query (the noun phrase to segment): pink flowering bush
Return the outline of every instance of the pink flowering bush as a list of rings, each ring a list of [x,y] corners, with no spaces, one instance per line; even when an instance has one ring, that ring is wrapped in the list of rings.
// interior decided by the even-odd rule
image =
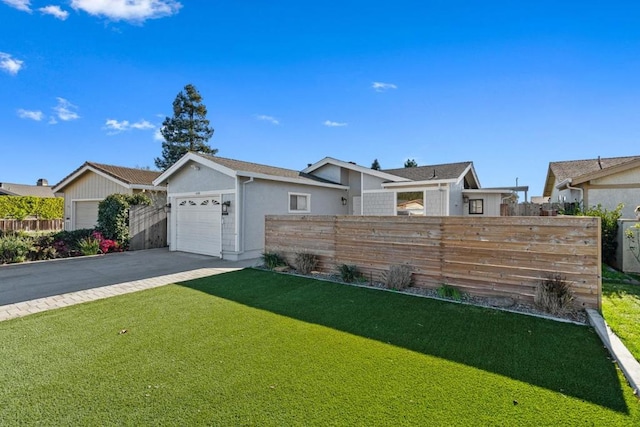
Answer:
[[[99,243],[99,247],[100,251],[104,254],[111,252],[121,252],[122,250],[116,241],[109,239],[104,238],[101,232],[97,231],[93,231],[91,235],[92,238],[96,239]]]

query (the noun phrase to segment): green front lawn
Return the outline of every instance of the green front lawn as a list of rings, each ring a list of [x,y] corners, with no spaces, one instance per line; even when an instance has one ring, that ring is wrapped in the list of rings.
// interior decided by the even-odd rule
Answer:
[[[494,425],[640,425],[640,405],[591,329],[527,316],[253,270],[245,270],[48,312],[0,323],[0,424],[91,425]]]
[[[623,342],[636,359],[640,361],[640,285],[634,285],[626,284],[612,280],[603,280],[602,291],[602,309],[605,320],[612,330]]]

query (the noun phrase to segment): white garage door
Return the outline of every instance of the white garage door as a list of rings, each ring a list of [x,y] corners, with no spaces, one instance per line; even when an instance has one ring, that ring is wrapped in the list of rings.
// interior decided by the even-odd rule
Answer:
[[[201,197],[179,198],[176,201],[176,250],[181,251],[216,256],[221,256],[221,200],[219,196]]]
[[[78,201],[74,203],[74,230],[81,229],[88,229],[93,228],[97,225],[98,213],[98,201]]]

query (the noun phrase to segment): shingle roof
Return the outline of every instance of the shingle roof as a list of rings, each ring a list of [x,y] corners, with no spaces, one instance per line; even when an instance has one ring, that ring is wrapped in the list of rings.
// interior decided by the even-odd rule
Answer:
[[[468,161],[466,162],[452,163],[446,164],[430,165],[415,167],[391,169],[382,170],[381,172],[383,172],[416,181],[440,180],[445,179],[454,179],[459,178],[462,173],[473,163]]]
[[[569,178],[576,182],[581,177],[586,176],[604,170],[625,164],[630,162],[634,162],[640,160],[640,156],[628,156],[626,157],[601,158],[581,160],[565,161],[550,162],[543,192],[543,196],[550,196],[553,190],[553,186]]]
[[[632,161],[640,159],[640,156],[630,156],[626,157],[605,158],[569,161],[550,162],[549,166],[555,177],[557,182],[570,178],[574,179],[578,177],[623,164]]]
[[[51,187],[47,186],[31,185],[8,183],[0,183],[0,194],[23,196],[48,197],[55,197]]]
[[[339,184],[332,181],[326,180],[313,175],[298,171],[289,169],[276,167],[249,162],[231,159],[199,153],[195,153],[195,154],[233,170],[242,172],[255,173],[280,177],[299,179],[307,179],[319,182],[333,184]]]
[[[56,188],[83,169],[87,167],[91,167],[104,173],[126,184],[133,185],[147,185],[152,186],[154,179],[160,176],[161,172],[134,168],[103,164],[87,161],[78,168],[68,175],[55,185],[52,187]]]

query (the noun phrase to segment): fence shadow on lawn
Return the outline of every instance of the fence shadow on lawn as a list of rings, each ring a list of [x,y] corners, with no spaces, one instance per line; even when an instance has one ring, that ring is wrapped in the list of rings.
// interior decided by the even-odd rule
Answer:
[[[396,293],[383,292],[259,270],[247,269],[182,283],[180,285],[218,297],[299,320],[320,325],[474,367],[558,392],[624,413],[628,413],[622,389],[627,384],[621,384],[615,366],[592,328],[499,311],[450,303]]]

